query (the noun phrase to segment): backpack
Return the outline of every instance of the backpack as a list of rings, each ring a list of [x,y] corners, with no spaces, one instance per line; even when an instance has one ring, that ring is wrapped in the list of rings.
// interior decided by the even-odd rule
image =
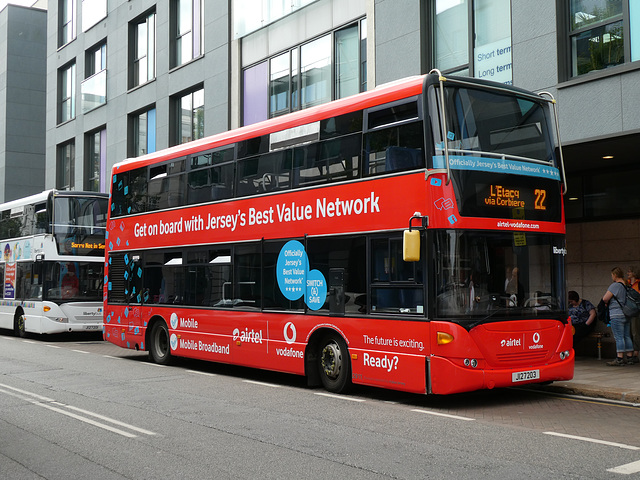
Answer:
[[[621,306],[624,314],[627,317],[635,317],[640,315],[640,293],[631,287],[626,285],[623,286],[625,287],[626,299],[624,305],[619,302],[617,298],[616,299]]]

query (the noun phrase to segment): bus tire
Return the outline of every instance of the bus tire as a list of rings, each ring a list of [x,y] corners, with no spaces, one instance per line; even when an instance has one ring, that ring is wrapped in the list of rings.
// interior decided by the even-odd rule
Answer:
[[[328,333],[319,344],[318,356],[318,363],[319,373],[322,384],[326,390],[336,393],[343,393],[347,391],[351,385],[351,367],[348,349],[345,342],[342,337],[335,333]]]
[[[22,338],[27,338],[28,335],[25,329],[25,316],[23,312],[17,312],[14,318],[14,334]]]
[[[155,363],[162,365],[168,365],[171,361],[170,343],[169,332],[166,323],[163,321],[158,321],[152,325],[149,347],[150,356]]]

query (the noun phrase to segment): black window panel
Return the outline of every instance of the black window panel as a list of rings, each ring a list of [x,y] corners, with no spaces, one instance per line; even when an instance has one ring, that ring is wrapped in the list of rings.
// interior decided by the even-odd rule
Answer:
[[[377,130],[366,134],[364,140],[365,167],[364,172],[365,176],[423,168],[425,168],[423,122],[414,122]]]
[[[269,150],[269,135],[264,135],[266,136],[257,137],[243,141],[238,143],[238,158],[242,158],[250,156],[257,155],[268,152]]]
[[[367,118],[367,129],[369,130],[377,128],[382,126],[419,119],[420,115],[417,100],[412,100],[414,101],[396,104],[380,109],[368,111]]]
[[[361,110],[353,112],[323,120],[320,121],[320,139],[323,140],[341,136],[362,131],[363,123],[363,114]]]
[[[343,181],[358,178],[361,152],[361,134],[357,133],[300,147],[294,149],[294,186],[306,186],[335,181]]]
[[[264,246],[263,259],[264,270],[263,297],[263,309],[294,310],[299,311],[304,310],[304,296],[296,300],[288,300],[282,293],[277,280],[277,262],[280,252],[287,241],[279,241],[275,242],[266,242]]]
[[[233,259],[233,269],[234,273],[233,286],[233,292],[231,296],[224,298],[231,298],[231,304],[236,307],[261,308],[261,284],[262,272],[260,244],[253,245],[243,245],[235,248]]]
[[[402,239],[399,235],[395,237],[386,237],[371,239],[371,295],[370,308],[372,313],[404,313],[423,314],[425,310],[424,295],[424,281],[423,262],[404,262],[403,257]]]
[[[239,160],[237,165],[238,174],[237,196],[245,196],[287,189],[291,186],[291,159],[292,155],[290,150],[283,150],[259,156],[246,159]]]
[[[361,314],[367,312],[366,249],[366,240],[364,236],[356,237],[312,238],[307,240],[307,247],[310,269],[315,269],[320,271],[326,279],[328,288],[327,300],[317,312],[324,313],[330,313],[332,300],[336,304],[340,301],[335,295],[343,295],[344,307],[344,314]],[[331,273],[338,271],[339,284],[334,284],[336,276]],[[341,289],[340,293],[335,289]]]

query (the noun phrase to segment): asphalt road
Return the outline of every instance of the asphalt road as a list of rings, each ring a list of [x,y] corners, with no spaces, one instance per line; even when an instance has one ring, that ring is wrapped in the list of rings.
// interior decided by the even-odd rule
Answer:
[[[431,397],[358,387],[349,395],[332,395],[320,389],[308,388],[300,377],[202,362],[180,361],[174,366],[162,367],[149,362],[146,353],[120,349],[95,337],[59,336],[24,340],[0,334],[0,477],[10,479],[125,479],[180,478],[191,479],[260,478],[271,479],[316,478],[470,479],[487,478],[626,478],[640,471],[640,408],[552,396],[525,390],[496,390],[444,397]]]

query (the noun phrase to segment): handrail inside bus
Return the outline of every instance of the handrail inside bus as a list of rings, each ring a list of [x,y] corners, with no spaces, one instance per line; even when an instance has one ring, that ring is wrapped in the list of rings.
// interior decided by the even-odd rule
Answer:
[[[562,193],[564,196],[567,192],[567,183],[564,164],[562,148],[560,136],[560,132],[559,127],[557,105],[556,101],[554,97],[549,91],[544,91],[537,93],[541,98],[544,94],[550,97],[550,101],[553,107],[555,126],[557,139],[558,143],[559,159],[562,173],[563,189]]]

